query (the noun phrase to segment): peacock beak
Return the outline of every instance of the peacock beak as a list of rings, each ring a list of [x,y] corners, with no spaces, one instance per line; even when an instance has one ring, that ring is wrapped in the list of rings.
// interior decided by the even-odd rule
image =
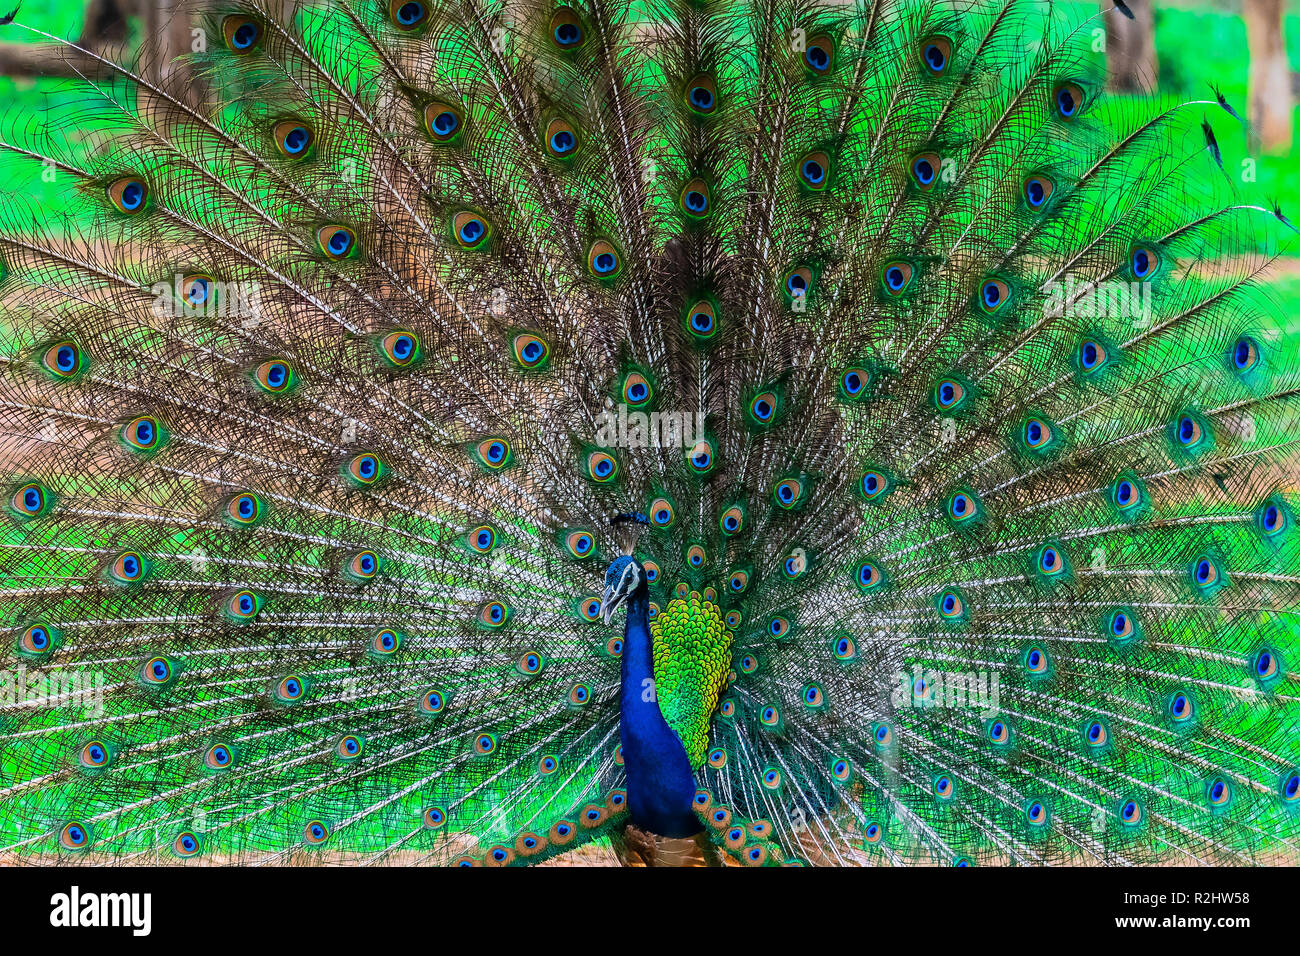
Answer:
[[[603,623],[608,627],[615,612],[627,599],[627,595],[618,593],[616,587],[606,587],[602,598],[601,609]]]

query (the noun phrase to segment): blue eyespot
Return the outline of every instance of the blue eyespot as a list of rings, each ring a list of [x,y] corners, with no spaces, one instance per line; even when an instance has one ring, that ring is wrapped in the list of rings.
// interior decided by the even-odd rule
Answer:
[[[1024,194],[1026,202],[1031,210],[1037,211],[1042,209],[1047,203],[1054,191],[1056,185],[1052,179],[1041,174],[1027,178],[1024,185]]]
[[[418,0],[406,0],[397,8],[394,18],[398,27],[411,28],[421,23],[426,15],[425,6]]]
[[[1259,349],[1254,340],[1248,337],[1241,337],[1236,342],[1233,349],[1233,362],[1236,369],[1243,372],[1251,370],[1258,362]]]
[[[1056,87],[1053,99],[1058,115],[1064,119],[1071,120],[1076,117],[1084,102],[1084,95],[1082,90],[1078,85],[1071,83],[1065,83]]]
[[[1111,361],[1111,357],[1108,347],[1098,340],[1089,338],[1081,342],[1077,355],[1077,362],[1079,370],[1085,375],[1091,374],[1108,365]]]
[[[1153,249],[1145,246],[1135,246],[1131,252],[1130,257],[1130,263],[1133,275],[1139,280],[1146,280],[1153,276],[1157,270],[1160,262],[1159,254]]]
[[[274,132],[276,143],[285,155],[292,158],[300,157],[306,152],[312,141],[312,132],[305,126],[299,123],[285,122],[276,125]]]
[[[551,136],[550,141],[552,150],[558,154],[566,154],[572,151],[576,146],[576,138],[572,132],[566,129],[557,132]]]

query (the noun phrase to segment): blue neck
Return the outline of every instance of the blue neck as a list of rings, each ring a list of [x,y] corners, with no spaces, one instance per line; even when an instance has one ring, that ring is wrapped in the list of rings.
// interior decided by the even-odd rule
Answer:
[[[700,831],[701,826],[692,809],[696,783],[687,755],[679,739],[663,718],[654,694],[653,652],[648,620],[648,591],[642,586],[628,600],[624,647],[621,660],[620,732],[627,783],[629,813],[633,824],[656,835],[668,837],[690,836]]]

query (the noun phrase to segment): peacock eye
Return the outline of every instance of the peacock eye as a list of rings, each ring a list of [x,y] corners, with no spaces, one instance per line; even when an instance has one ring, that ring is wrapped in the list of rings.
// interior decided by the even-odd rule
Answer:
[[[1068,121],[1075,119],[1078,115],[1085,103],[1085,94],[1080,86],[1070,81],[1056,85],[1053,94],[1053,105],[1058,116]]]
[[[148,186],[142,178],[135,176],[126,176],[118,179],[109,184],[106,191],[108,199],[116,210],[127,215],[136,215],[144,210],[149,193]]]
[[[1260,347],[1253,337],[1243,336],[1236,340],[1232,349],[1232,360],[1234,368],[1240,373],[1245,373],[1250,371],[1258,365],[1260,356]]]
[[[715,334],[717,326],[717,314],[713,305],[707,301],[700,301],[691,306],[687,311],[687,328],[691,335],[700,340],[707,340]]]
[[[865,561],[858,564],[855,573],[855,579],[859,588],[865,591],[878,589],[883,582],[883,576],[879,568],[874,562]]]
[[[171,681],[174,675],[174,665],[170,660],[164,657],[154,657],[144,663],[140,671],[140,676],[145,685],[164,685]]]
[[[546,365],[550,355],[549,346],[545,339],[531,333],[518,333],[512,340],[512,350],[517,362],[525,369],[537,369]]]
[[[441,827],[445,824],[447,817],[446,811],[440,807],[434,806],[426,809],[423,814],[423,819],[425,826],[431,829],[436,829]]]
[[[483,249],[488,243],[491,237],[491,229],[489,223],[483,216],[471,211],[461,211],[452,216],[451,227],[453,238],[463,249]]]
[[[569,123],[563,119],[555,118],[549,122],[543,134],[543,140],[546,148],[550,155],[558,159],[567,159],[573,156],[578,148],[579,142],[576,129]]]
[[[113,580],[120,584],[128,585],[137,583],[145,579],[149,570],[149,564],[143,556],[133,551],[128,551],[117,556],[109,569],[109,573]]]
[[[475,454],[481,464],[493,471],[498,471],[509,465],[512,459],[512,450],[510,442],[506,439],[501,437],[492,437],[481,440],[475,447]]]
[[[327,824],[319,820],[312,820],[304,827],[303,836],[304,842],[311,845],[318,845],[324,842],[328,837],[330,832]]]
[[[301,699],[306,691],[306,685],[302,678],[294,675],[290,675],[282,679],[277,685],[275,691],[276,698],[283,703],[292,703]]]
[[[368,452],[354,456],[347,462],[345,467],[346,473],[350,480],[360,486],[369,486],[378,483],[386,474],[386,467],[380,456]]]
[[[743,508],[738,505],[733,505],[724,511],[719,520],[719,526],[724,535],[731,536],[740,532],[744,526],[745,516]]]
[[[595,276],[602,279],[612,279],[618,275],[622,267],[621,260],[617,250],[609,241],[601,239],[594,242],[588,250],[587,265],[590,272]]]
[[[687,459],[692,472],[698,475],[702,475],[711,471],[715,463],[713,447],[711,442],[706,439],[700,439],[687,451]]]
[[[459,109],[443,101],[435,101],[426,105],[423,110],[423,119],[425,130],[436,143],[449,144],[458,137],[464,125],[463,115]]]
[[[159,451],[167,441],[168,436],[160,421],[155,416],[143,415],[132,420],[122,427],[120,434],[122,442],[128,450],[147,454]]]
[[[639,408],[648,404],[653,396],[653,387],[647,377],[640,372],[634,371],[627,374],[623,381],[622,390],[622,398],[630,407]]]
[[[694,178],[683,187],[679,197],[679,205],[683,212],[693,218],[704,218],[711,210],[710,202],[711,198],[709,186],[702,179]]]
[[[316,238],[318,246],[329,259],[337,261],[345,259],[351,256],[356,252],[358,245],[356,234],[352,229],[346,226],[335,224],[320,226],[316,231]]]
[[[825,75],[833,69],[835,54],[835,44],[831,37],[824,35],[820,35],[808,40],[803,56],[803,62],[806,68],[817,76]]]
[[[297,381],[291,366],[284,359],[271,359],[260,364],[256,369],[254,375],[255,382],[263,391],[273,394],[281,394],[293,389]]]
[[[1052,426],[1044,420],[1039,418],[1030,418],[1024,424],[1022,436],[1026,447],[1032,450],[1038,450],[1042,449],[1051,443],[1054,435]]]
[[[73,851],[81,851],[90,846],[90,831],[86,826],[78,822],[70,822],[65,825],[60,832],[60,843],[66,849]]]
[[[924,192],[928,192],[936,185],[942,165],[942,158],[935,152],[926,152],[913,157],[909,164],[909,169],[914,185]]]
[[[506,624],[511,615],[508,607],[504,602],[497,600],[486,602],[480,609],[478,619],[479,623],[485,627],[494,629],[499,628]]]
[[[266,506],[261,496],[254,492],[242,492],[231,497],[227,502],[222,517],[233,527],[248,527],[256,524],[265,516]]]
[[[241,589],[225,600],[223,609],[227,618],[236,623],[245,624],[255,619],[258,615],[263,604],[262,598],[256,593],[247,589]]]
[[[963,384],[953,379],[943,379],[938,382],[935,387],[934,397],[936,406],[940,411],[954,410],[961,406],[966,397],[966,390]]]
[[[1280,503],[1281,499],[1277,498],[1266,502],[1256,511],[1256,522],[1261,532],[1268,538],[1276,537],[1288,529],[1290,522],[1290,515],[1287,509]]]
[[[936,601],[936,605],[942,618],[953,620],[963,617],[965,610],[964,602],[959,592],[949,590],[941,593]]]
[[[1201,555],[1192,564],[1191,575],[1195,586],[1202,591],[1207,591],[1219,583],[1221,574],[1219,567],[1214,558],[1208,555]]]
[[[1008,743],[1010,739],[1010,729],[1008,724],[1002,720],[994,720],[989,723],[986,731],[989,742],[996,745],[1000,745]]]
[[[980,288],[979,299],[980,308],[986,313],[991,314],[998,312],[1011,300],[1011,288],[1007,282],[998,278],[991,278],[984,281]]]
[[[940,76],[947,72],[950,64],[952,51],[952,40],[945,36],[937,35],[923,39],[919,45],[920,58],[924,67],[931,75]]]
[[[569,7],[561,7],[552,15],[549,26],[549,34],[552,41],[559,49],[566,51],[577,49],[584,41],[585,33],[582,22],[575,11]]]
[[[588,558],[595,554],[595,541],[588,531],[578,530],[567,533],[564,540],[565,546],[571,556],[580,559]]]
[[[811,292],[813,283],[813,274],[811,268],[804,266],[800,266],[787,273],[785,278],[784,287],[787,295],[795,299],[807,295]]]
[[[31,624],[18,638],[18,652],[22,657],[37,658],[48,657],[59,644],[59,631],[54,630],[46,624]]]
[[[247,54],[257,47],[263,36],[263,28],[257,20],[245,16],[234,15],[223,18],[222,29],[223,37],[228,48],[237,55]]]
[[[613,456],[606,452],[600,451],[593,451],[587,456],[586,467],[588,476],[597,482],[606,483],[614,480],[618,473],[618,462]]]
[[[904,261],[887,263],[882,270],[882,280],[885,293],[893,297],[901,295],[909,287],[916,269],[911,263]]]
[[[712,77],[705,74],[698,74],[687,83],[685,94],[685,100],[688,107],[693,111],[702,115],[712,114],[717,109],[717,93],[716,84]]]
[[[41,355],[40,362],[42,367],[57,380],[65,381],[77,377],[84,369],[86,364],[84,355],[76,343],[70,340],[63,340],[47,347]]]
[[[1051,666],[1051,657],[1045,648],[1038,646],[1031,646],[1025,650],[1022,659],[1022,664],[1027,674],[1031,676],[1040,676],[1048,674]]]
[[[1201,445],[1205,437],[1203,426],[1197,416],[1190,414],[1183,414],[1176,421],[1174,427],[1174,433],[1177,443],[1185,449],[1194,450]]]
[[[305,124],[295,120],[287,120],[276,124],[272,133],[275,144],[282,155],[292,159],[299,159],[305,156],[314,141],[314,134],[310,127]]]
[[[389,0],[389,14],[390,22],[398,29],[402,31],[414,31],[424,24],[428,16],[428,10],[423,0]]]
[[[839,378],[839,388],[842,398],[849,401],[856,401],[866,397],[872,381],[871,372],[865,367],[850,367],[842,371]]]
[[[377,630],[371,637],[370,646],[371,653],[381,658],[390,656],[396,653],[400,648],[402,641],[401,633],[391,628],[384,627]]]
[[[1109,741],[1109,730],[1101,720],[1094,720],[1085,724],[1082,731],[1085,744],[1091,749],[1098,750],[1105,747]]]
[[[1134,277],[1143,282],[1153,277],[1159,269],[1161,261],[1159,252],[1151,246],[1139,245],[1133,248],[1130,254],[1130,267]]]
[[[1079,366],[1084,373],[1091,373],[1105,365],[1108,360],[1108,353],[1106,347],[1101,343],[1092,339],[1088,339],[1081,343],[1078,354]]]
[[[1122,609],[1118,609],[1112,612],[1108,620],[1107,627],[1110,639],[1121,644],[1131,643],[1137,632],[1135,619],[1130,611]]]
[[[825,152],[818,151],[807,154],[799,162],[798,169],[801,182],[807,189],[815,191],[824,190],[830,181],[830,159]]]
[[[1041,174],[1037,174],[1028,178],[1024,184],[1024,198],[1029,208],[1034,211],[1042,210],[1047,204],[1055,190],[1055,183],[1051,178]]]
[[[773,498],[778,506],[787,510],[792,509],[801,504],[805,491],[803,482],[797,478],[786,478],[777,483],[773,490]]]
[[[888,477],[882,472],[872,470],[866,472],[861,479],[859,485],[862,496],[868,501],[877,501],[890,490],[890,483]]]
[[[404,368],[417,362],[421,355],[419,338],[412,333],[400,330],[386,334],[379,342],[379,349],[382,356],[387,363],[396,368]]]

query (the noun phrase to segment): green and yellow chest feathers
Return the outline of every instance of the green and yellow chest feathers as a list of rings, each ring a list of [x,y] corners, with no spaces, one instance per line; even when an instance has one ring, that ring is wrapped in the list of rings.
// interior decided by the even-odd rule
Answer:
[[[729,674],[733,634],[726,628],[720,608],[697,592],[690,592],[689,596],[675,598],[650,622],[657,701],[663,717],[682,742],[693,768],[698,769],[703,763],[708,746],[709,723]]]

